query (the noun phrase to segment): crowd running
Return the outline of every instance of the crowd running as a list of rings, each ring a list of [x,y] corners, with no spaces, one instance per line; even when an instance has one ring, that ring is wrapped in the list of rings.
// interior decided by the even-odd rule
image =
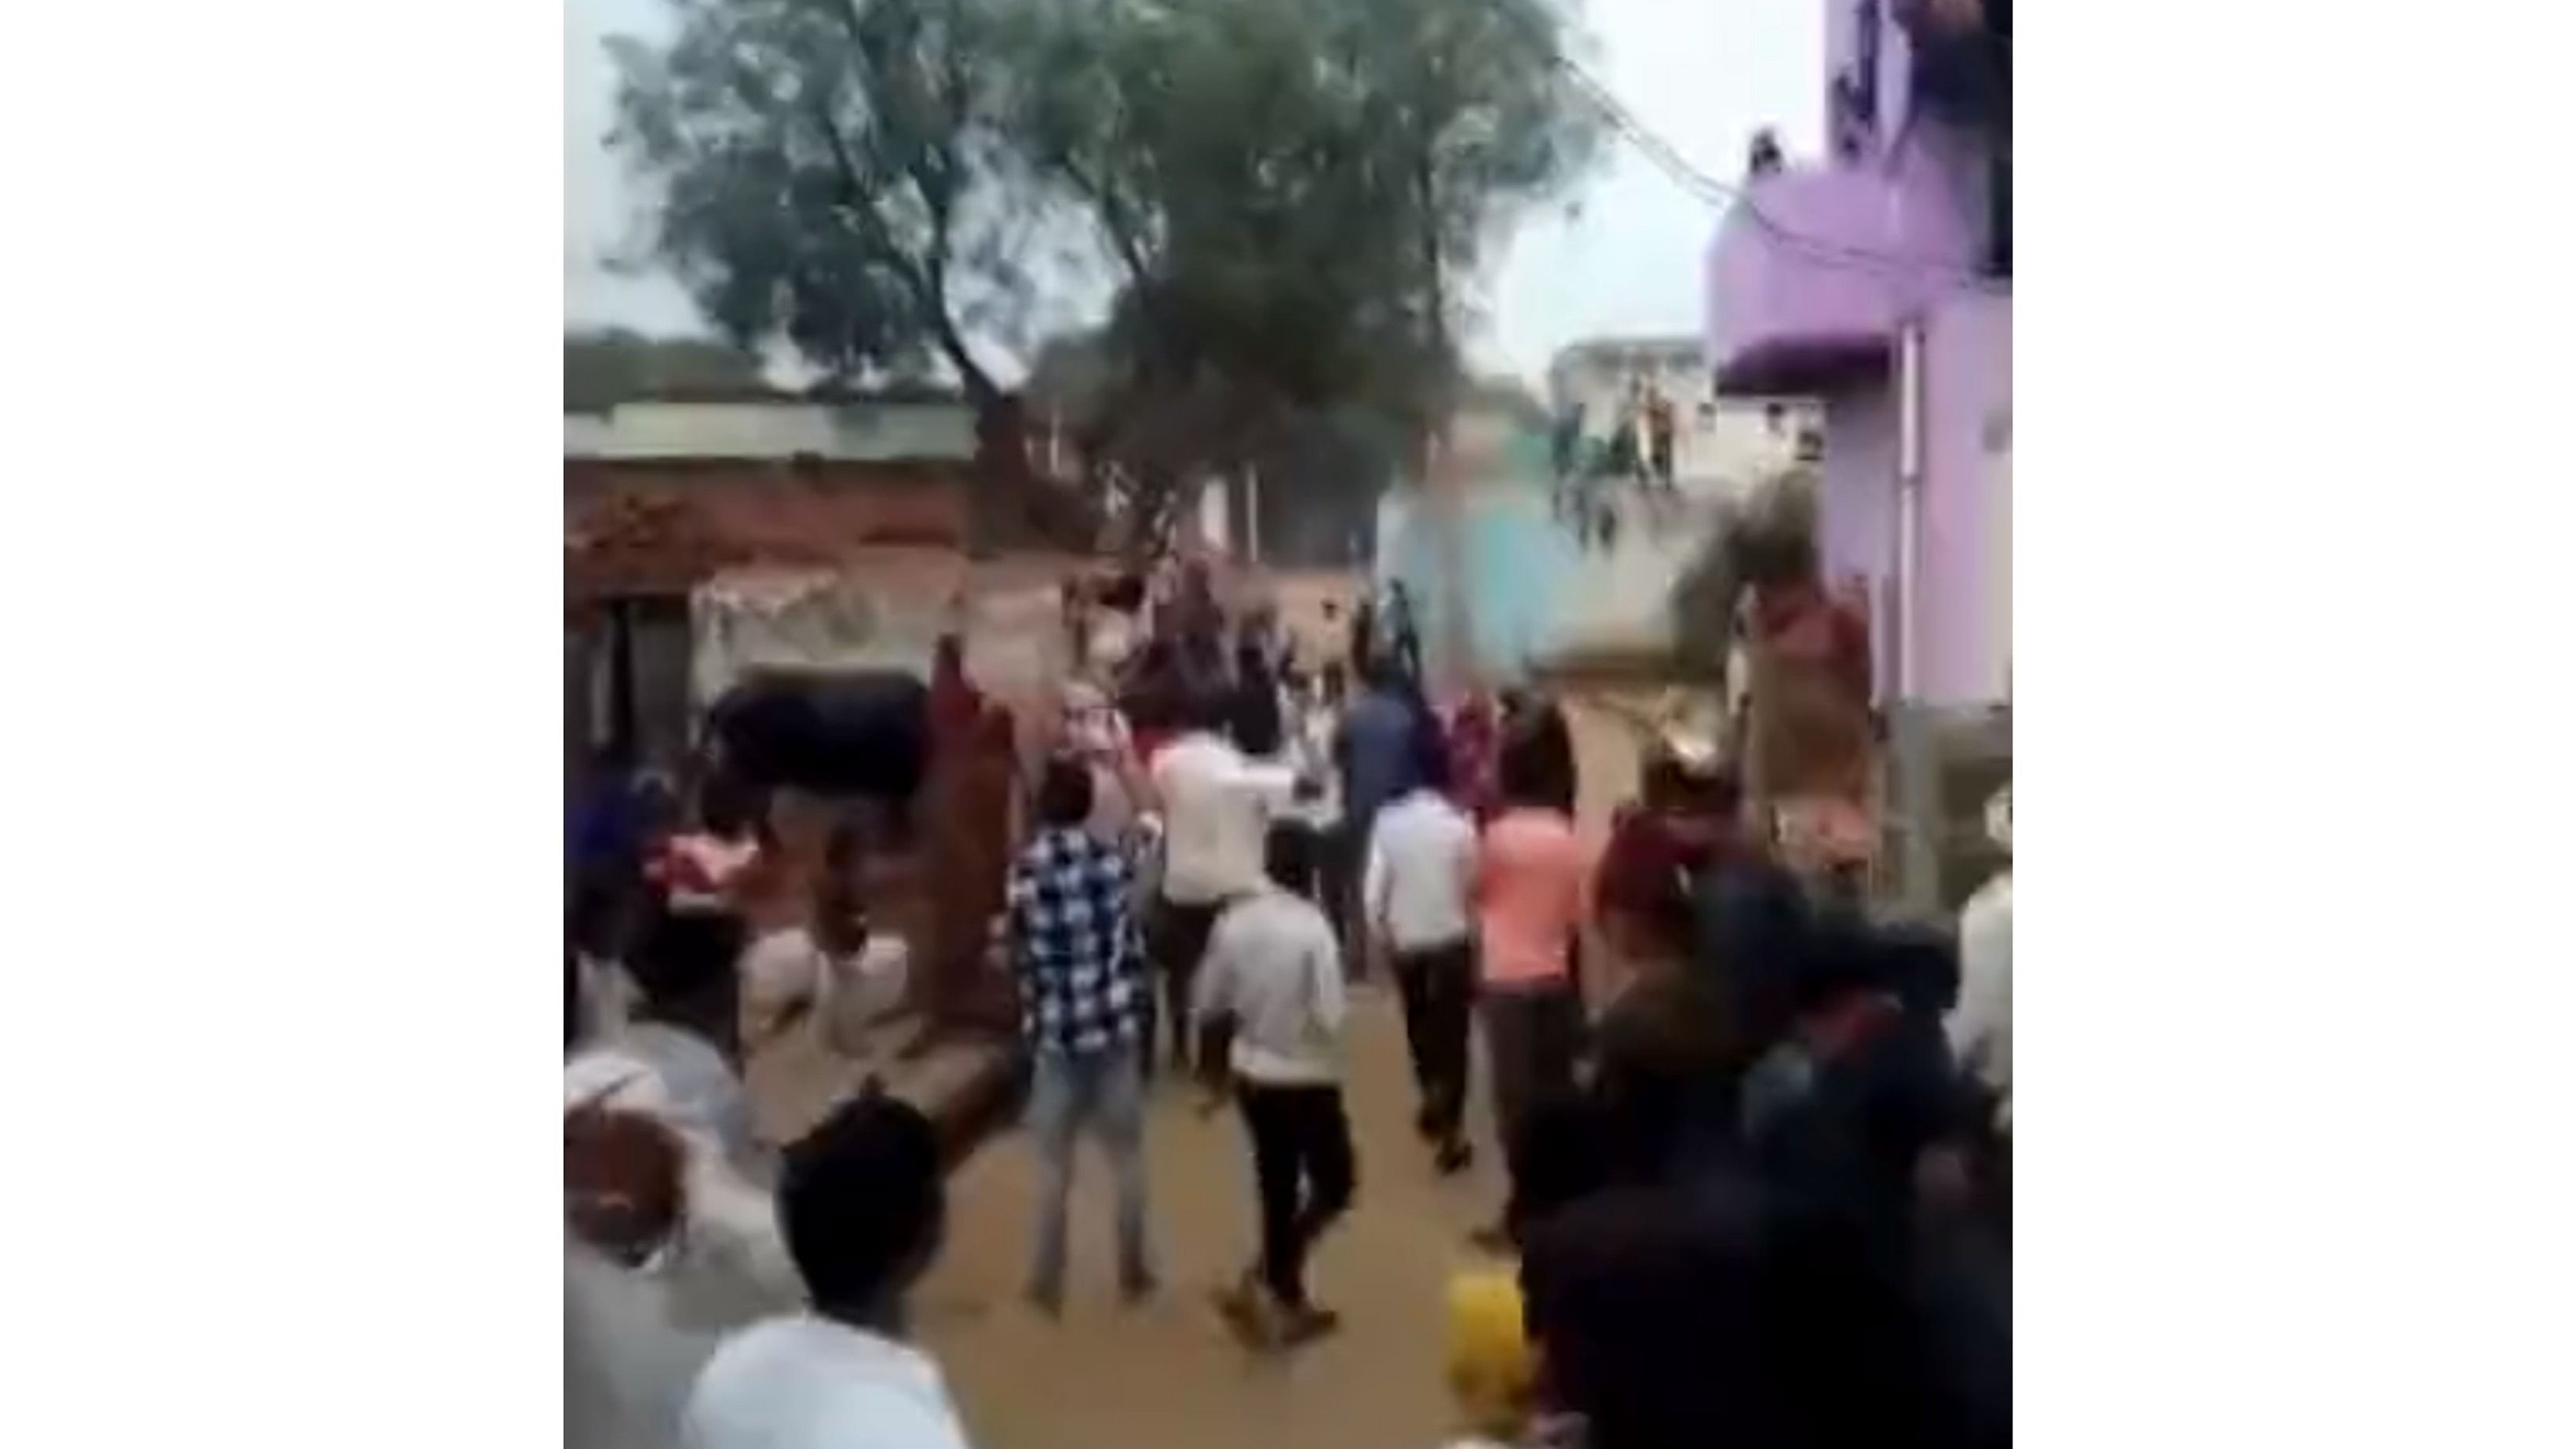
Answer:
[[[1340,1326],[1314,1267],[1337,1222],[1366,1211],[1345,1098],[1352,982],[1382,979],[1399,1002],[1427,1169],[1452,1174],[1471,1163],[1471,1054],[1480,1043],[1507,1186],[1478,1242],[1491,1257],[1450,1284],[1446,1365],[1462,1446],[2001,1446],[2010,1443],[2010,868],[1974,894],[1954,933],[1889,927],[1779,864],[1724,758],[1677,743],[1653,753],[1599,851],[1576,828],[1576,766],[1566,714],[1541,693],[1468,691],[1441,709],[1423,689],[1408,608],[1359,608],[1345,659],[1301,659],[1276,626],[1226,639],[1199,576],[1145,590],[1161,621],[1125,659],[1071,685],[1017,789],[1022,828],[998,875],[995,955],[1016,986],[1029,1144],[1040,1164],[1025,1295],[1043,1313],[1061,1313],[1076,1146],[1095,1140],[1112,1170],[1117,1281],[1130,1300],[1160,1292],[1145,1108],[1159,1065],[1206,1110],[1239,1115],[1259,1231],[1215,1306],[1253,1351],[1291,1355]],[[931,1121],[871,1081],[781,1152],[756,1141],[742,1077],[746,1046],[804,1012],[879,1020],[907,998],[905,952],[873,926],[858,880],[874,835],[856,823],[835,830],[794,928],[751,908],[783,855],[764,802],[715,768],[691,791],[615,769],[574,818],[566,974],[567,1443],[629,1449],[786,1449],[967,1443],[938,1366],[909,1338],[904,1303],[943,1241],[943,1142]],[[968,723],[960,651],[948,646],[933,703]],[[2009,856],[2008,790],[1989,824]]]

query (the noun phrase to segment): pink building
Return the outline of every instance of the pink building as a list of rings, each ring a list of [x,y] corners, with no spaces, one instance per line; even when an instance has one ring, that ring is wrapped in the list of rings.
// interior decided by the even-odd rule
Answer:
[[[1826,0],[1829,157],[1813,165],[1782,165],[1773,146],[1757,142],[1742,197],[1726,219],[1709,255],[1709,347],[1721,393],[1817,396],[1826,406],[1820,541],[1829,580],[1868,579],[1881,690],[1936,706],[1976,705],[2010,698],[2010,0]]]

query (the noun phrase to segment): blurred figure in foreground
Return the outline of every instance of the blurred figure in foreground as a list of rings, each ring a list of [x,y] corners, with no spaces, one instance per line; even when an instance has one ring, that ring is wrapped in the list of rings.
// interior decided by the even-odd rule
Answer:
[[[1695,1449],[1716,1443],[1752,1449],[1838,1449],[1842,1446],[2004,1446],[2010,1433],[1957,1412],[1917,1299],[1907,1282],[1756,1181],[1741,1178],[1694,1194],[1628,1189],[1587,1198],[1534,1228],[1521,1273],[1527,1321],[1552,1406],[1581,1420],[1586,1449]]]
[[[608,1449],[652,1449],[677,1442],[682,1397],[719,1333],[794,1303],[799,1290],[763,1182],[733,1052],[740,923],[730,916],[673,910],[657,908],[628,963],[641,994],[634,1019],[610,1036],[569,1041],[565,1075],[566,1443]],[[568,1005],[578,1008],[578,979],[568,973]]]
[[[788,1152],[778,1196],[778,1217],[811,1301],[806,1312],[769,1319],[725,1338],[687,1399],[684,1441],[689,1449],[829,1449],[860,1444],[919,1449],[965,1449],[965,1437],[937,1364],[909,1344],[906,1297],[937,1256],[946,1224],[944,1183],[934,1129],[917,1109],[872,1091],[846,1104]]]
[[[2007,865],[1968,899],[1961,911],[1958,928],[1961,978],[1958,1001],[1946,1022],[1951,1049],[1980,1099],[1978,1114],[1980,1128],[1976,1167],[1980,1200],[2008,1239],[2010,1227],[2012,1064],[2012,947],[2011,796],[2008,784],[1988,806],[1988,834],[2007,854]]]
[[[1729,826],[1736,797],[1731,777],[1712,769],[1696,776],[1682,757],[1663,751],[1646,766],[1640,804],[1621,814],[1595,877],[1596,918],[1610,987],[1594,1027],[1594,1090],[1609,1106],[1623,1173],[1640,1180],[1660,1181],[1680,1166],[1678,1157],[1693,1146],[1712,1147],[1711,1134],[1731,1135],[1732,1067],[1746,1055],[1735,1048],[1722,964],[1696,954],[1692,899],[1698,880],[1732,851]]]

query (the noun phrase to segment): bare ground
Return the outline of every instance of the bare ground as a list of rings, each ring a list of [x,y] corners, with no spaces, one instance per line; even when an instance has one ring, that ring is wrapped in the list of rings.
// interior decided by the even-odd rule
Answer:
[[[1158,1300],[1132,1310],[1117,1303],[1106,1165],[1086,1143],[1076,1163],[1068,1304],[1062,1322],[1051,1322],[1021,1302],[1033,1227],[1034,1155],[1020,1131],[998,1134],[952,1177],[950,1243],[917,1303],[920,1335],[943,1364],[973,1440],[982,1449],[1303,1449],[1437,1446],[1455,1432],[1441,1365],[1444,1285],[1452,1268],[1475,1260],[1466,1235],[1491,1217],[1501,1194],[1481,1081],[1470,1110],[1480,1140],[1477,1166],[1452,1180],[1437,1179],[1410,1123],[1416,1104],[1393,992],[1362,985],[1354,1001],[1346,1091],[1360,1168],[1356,1208],[1320,1247],[1309,1277],[1318,1298],[1345,1316],[1341,1333],[1284,1359],[1249,1356],[1221,1325],[1208,1299],[1249,1260],[1255,1235],[1251,1172],[1241,1126],[1231,1109],[1202,1119],[1193,1095],[1165,1076],[1153,1091],[1148,1136],[1152,1244],[1165,1286]]]

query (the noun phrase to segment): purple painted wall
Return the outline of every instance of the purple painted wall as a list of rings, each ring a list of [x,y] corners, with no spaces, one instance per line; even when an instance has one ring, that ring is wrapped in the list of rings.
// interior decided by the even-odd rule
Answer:
[[[1738,206],[1722,226],[1709,258],[1711,348],[1722,389],[1813,392],[1826,402],[1826,456],[1820,506],[1821,549],[1830,579],[1867,574],[1878,606],[1873,628],[1881,681],[1892,681],[1897,416],[1889,364],[1898,319],[1919,315],[1926,328],[1924,479],[1914,696],[1940,704],[1974,703],[2001,696],[2011,621],[1988,619],[1987,570],[2010,564],[1989,556],[1988,495],[1998,471],[1990,445],[2010,432],[2010,302],[2008,290],[1969,281],[1983,226],[1986,181],[1984,139],[1906,112],[1911,49],[1879,0],[1874,131],[1857,153],[1756,179],[1747,190],[1769,226]],[[1826,0],[1828,116],[1834,87],[1852,77],[1860,50],[1862,0]]]
[[[1970,293],[1950,298],[1931,311],[1926,342],[1926,473],[1922,537],[1921,696],[1940,704],[1969,704],[2003,697],[2011,620],[1988,620],[1986,570],[2011,567],[2009,558],[1989,559],[1986,509],[1998,472],[1988,445],[1998,429],[2008,437],[2011,400],[2010,300],[2004,296]]]

